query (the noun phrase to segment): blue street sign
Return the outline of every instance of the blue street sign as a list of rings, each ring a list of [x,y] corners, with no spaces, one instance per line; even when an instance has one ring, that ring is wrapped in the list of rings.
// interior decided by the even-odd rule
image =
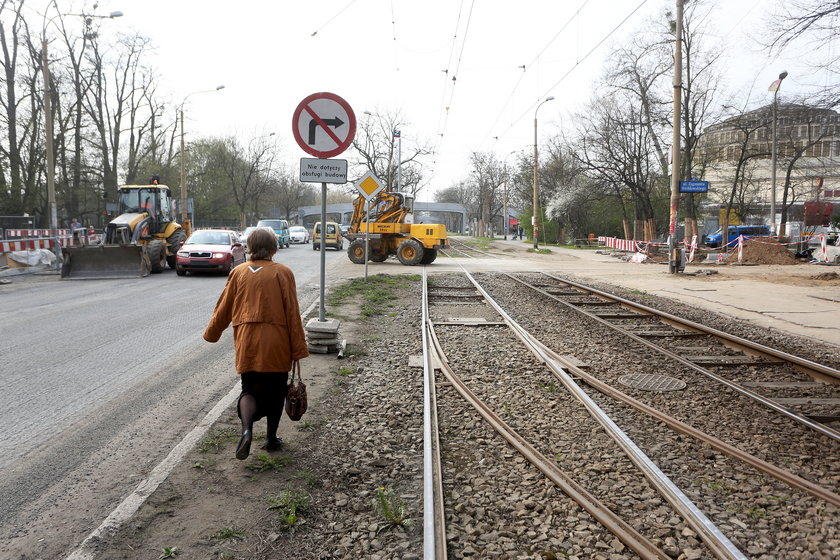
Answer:
[[[679,186],[679,193],[704,193],[708,192],[709,181],[680,181]]]

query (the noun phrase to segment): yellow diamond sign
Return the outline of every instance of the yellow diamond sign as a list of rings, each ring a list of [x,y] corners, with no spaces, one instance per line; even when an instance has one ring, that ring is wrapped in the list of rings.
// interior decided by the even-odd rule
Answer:
[[[355,185],[360,194],[367,200],[369,200],[378,194],[386,186],[370,171],[369,171],[357,181]]]

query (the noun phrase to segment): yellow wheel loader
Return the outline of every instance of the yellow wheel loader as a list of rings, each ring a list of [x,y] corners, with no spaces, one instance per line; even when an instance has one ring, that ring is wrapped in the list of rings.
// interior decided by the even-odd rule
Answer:
[[[370,221],[365,220],[365,199],[360,195],[354,203],[354,210],[349,229],[344,235],[350,242],[347,255],[354,264],[365,264],[365,233],[368,233],[369,244],[368,259],[374,262],[384,262],[389,255],[395,255],[403,265],[431,264],[436,258],[438,249],[447,247],[447,237],[445,225],[439,224],[413,224],[413,196],[407,193],[381,192],[370,200]]]
[[[119,215],[106,225],[104,241],[101,245],[62,248],[63,262],[61,277],[69,279],[134,278],[162,272],[168,263],[170,268],[175,269],[177,251],[188,237],[190,226],[188,221],[184,227],[176,222],[172,195],[168,186],[159,184],[154,179],[150,185],[124,185],[119,188]]]

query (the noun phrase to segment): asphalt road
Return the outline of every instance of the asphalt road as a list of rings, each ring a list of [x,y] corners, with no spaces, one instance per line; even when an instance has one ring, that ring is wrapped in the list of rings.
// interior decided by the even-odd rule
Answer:
[[[0,558],[23,557],[20,551],[39,549],[38,558],[60,557],[74,548],[148,473],[236,383],[231,332],[227,331],[218,344],[205,343],[201,336],[227,278],[223,276],[178,276],[168,268],[164,273],[132,280],[60,281],[55,276],[17,279],[13,285],[0,287],[0,381],[0,423],[3,427],[0,455]],[[290,266],[296,275],[301,311],[319,298],[320,256],[308,243],[280,250],[274,259]],[[336,280],[334,271],[347,259],[345,252],[327,250],[327,285]]]

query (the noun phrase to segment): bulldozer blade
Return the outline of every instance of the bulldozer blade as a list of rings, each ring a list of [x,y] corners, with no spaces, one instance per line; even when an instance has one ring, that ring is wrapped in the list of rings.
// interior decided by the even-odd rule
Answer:
[[[150,262],[143,246],[133,245],[104,245],[100,246],[65,248],[62,249],[63,263],[61,274],[61,279],[105,279],[136,278],[147,276],[150,271]]]

